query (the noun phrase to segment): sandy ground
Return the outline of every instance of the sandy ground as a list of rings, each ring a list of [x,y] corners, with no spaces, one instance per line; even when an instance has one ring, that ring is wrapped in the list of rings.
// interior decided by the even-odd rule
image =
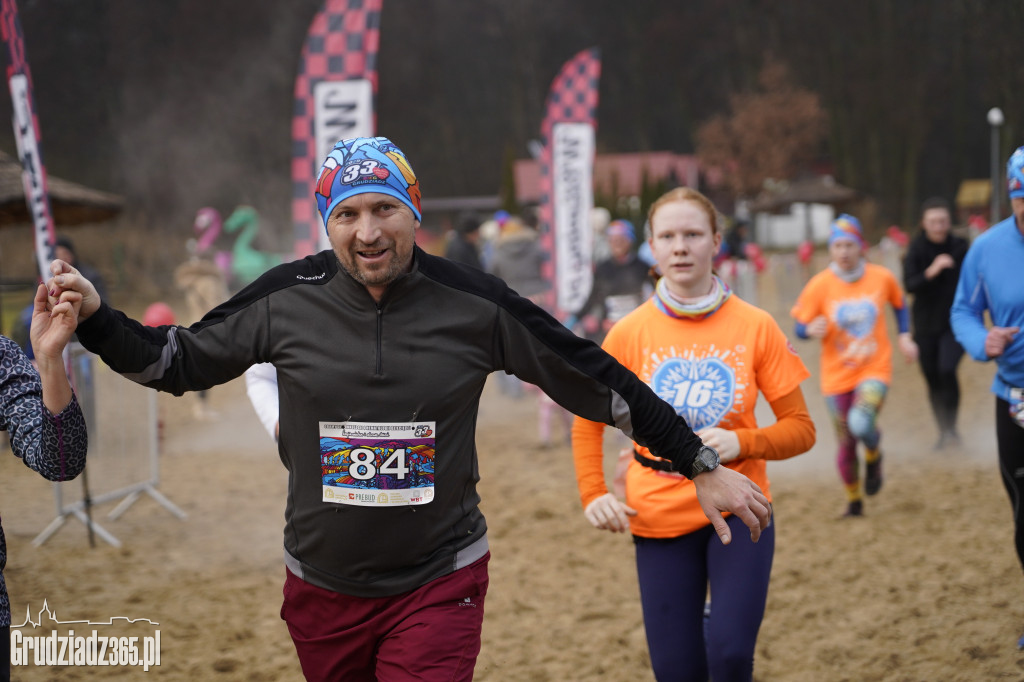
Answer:
[[[838,520],[844,495],[833,465],[834,440],[814,377],[803,384],[820,436],[811,453],[769,465],[776,507],[777,549],[767,612],[758,644],[754,677],[759,681],[962,680],[1024,680],[1024,655],[1014,645],[1024,630],[1024,581],[1013,547],[1009,504],[997,470],[993,430],[992,367],[963,361],[963,449],[933,452],[935,434],[918,369],[898,361],[892,390],[882,415],[887,478],[881,494],[868,500],[864,519]],[[241,380],[212,390],[210,400],[220,418],[202,422],[192,416],[193,397],[158,396],[163,434],[158,489],[189,516],[182,521],[145,495],[114,521],[106,517],[117,501],[98,503],[94,517],[123,543],[118,549],[99,539],[91,549],[84,525],[73,517],[41,547],[31,543],[55,516],[53,488],[8,454],[0,458],[0,508],[9,545],[8,581],[16,623],[47,602],[58,620],[150,619],[159,626],[114,624],[97,628],[116,636],[161,632],[161,662],[147,676],[167,680],[301,680],[295,653],[279,613],[283,575],[281,540],[286,477],[273,446],[248,405]],[[486,392],[480,418],[481,485],[493,556],[481,655],[476,678],[487,682],[565,680],[651,680],[629,538],[592,530],[579,509],[569,447],[536,448],[534,399],[510,400],[491,385]],[[100,432],[90,453],[89,481],[95,495],[147,476],[145,431],[138,442],[122,436],[147,424],[148,393],[116,388],[123,381],[101,368],[96,377],[104,395],[117,395],[116,404],[100,409]],[[137,679],[145,675],[138,668],[15,667],[14,680]],[[765,283],[765,307],[783,310],[793,287]],[[806,362],[816,372],[818,355],[813,344],[800,344]],[[66,500],[80,495],[80,482],[64,484]]]

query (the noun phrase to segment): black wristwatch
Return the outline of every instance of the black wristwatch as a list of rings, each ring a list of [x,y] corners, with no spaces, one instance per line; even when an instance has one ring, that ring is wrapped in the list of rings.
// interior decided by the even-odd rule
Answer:
[[[720,464],[720,457],[716,450],[703,444],[692,463],[689,478],[692,479],[697,475],[717,468]]]

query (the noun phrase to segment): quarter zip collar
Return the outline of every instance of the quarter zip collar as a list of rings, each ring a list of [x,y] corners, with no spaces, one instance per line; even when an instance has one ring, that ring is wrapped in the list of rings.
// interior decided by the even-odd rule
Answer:
[[[416,286],[419,275],[419,256],[421,252],[419,247],[414,247],[412,267],[410,271],[401,275],[387,287],[379,302],[375,300],[366,287],[355,279],[339,264],[339,286],[343,287],[341,294],[342,299],[348,302],[356,309],[374,317],[373,323],[375,328],[373,372],[374,377],[383,377],[385,373],[384,356],[383,358],[385,317],[393,302],[407,295]]]
[[[414,246],[411,270],[401,275],[387,287],[379,303],[373,297],[364,285],[355,279],[342,265],[335,257],[340,276],[339,283],[345,290],[345,298],[354,302],[366,301],[376,309],[384,309],[391,300],[400,295],[414,284],[418,271],[419,255],[421,251],[418,246]]]

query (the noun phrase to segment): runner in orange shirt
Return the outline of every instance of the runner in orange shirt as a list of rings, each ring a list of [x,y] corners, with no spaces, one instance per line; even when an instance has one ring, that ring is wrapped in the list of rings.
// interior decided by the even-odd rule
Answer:
[[[796,332],[799,337],[821,339],[823,343],[821,357],[821,389],[831,414],[839,443],[837,465],[848,496],[845,517],[860,517],[863,513],[857,442],[864,443],[866,467],[864,490],[868,495],[875,495],[882,486],[882,457],[877,417],[885,398],[892,375],[892,350],[882,312],[887,302],[895,311],[899,328],[898,346],[909,362],[916,361],[918,348],[910,335],[908,313],[903,292],[894,275],[884,267],[866,262],[864,255],[865,246],[859,220],[844,213],[832,223],[828,245],[831,259],[830,267],[814,276],[804,288],[791,312],[796,321]]]
[[[707,445],[717,450],[723,465],[746,474],[771,500],[765,461],[798,455],[813,446],[815,432],[799,386],[810,374],[771,315],[733,296],[728,287],[713,273],[712,262],[721,241],[715,208],[703,195],[689,188],[675,189],[662,197],[651,207],[649,243],[661,274],[654,296],[610,328],[603,347],[677,409]],[[700,509],[692,481],[671,472],[645,449],[636,446],[625,478],[626,503],[609,493],[603,473],[603,424],[576,418],[573,431],[573,445],[579,488],[587,519],[597,528],[620,532],[630,528],[634,538],[642,605],[652,666],[659,680],[751,680],[757,633],[763,616],[774,548],[774,526],[768,526],[756,545],[742,532],[735,517],[727,519],[734,532],[728,546],[719,542]],[[769,402],[778,420],[773,425],[759,429],[753,412],[759,391]],[[704,612],[709,582],[712,599],[705,633]]]

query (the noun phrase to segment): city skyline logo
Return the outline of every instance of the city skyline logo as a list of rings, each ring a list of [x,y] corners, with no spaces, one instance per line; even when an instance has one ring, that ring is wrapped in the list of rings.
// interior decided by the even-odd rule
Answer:
[[[140,667],[146,672],[160,664],[160,636],[159,623],[148,618],[133,618],[126,616],[112,616],[106,620],[94,621],[90,619],[61,620],[57,615],[57,610],[49,606],[46,598],[37,613],[34,620],[31,604],[26,606],[24,619],[20,624],[12,623],[10,627],[11,667],[34,665],[38,667],[97,666],[127,666]],[[101,634],[97,628],[109,633],[108,628],[118,628],[119,634]],[[141,634],[120,634],[137,631]],[[27,634],[38,631],[42,634]]]
[[[74,620],[59,620],[56,616],[56,610],[51,609],[48,605],[48,599],[45,599],[37,614],[38,621],[31,620],[31,604],[26,605],[25,620],[20,624],[14,624],[12,619],[11,629],[30,627],[41,627],[44,612],[48,620],[54,623],[64,625],[76,625],[80,624],[93,625],[114,625],[114,621],[123,621],[128,624],[145,623],[159,627],[159,623],[146,618],[138,618],[134,619],[122,616],[114,616],[106,621]]]

